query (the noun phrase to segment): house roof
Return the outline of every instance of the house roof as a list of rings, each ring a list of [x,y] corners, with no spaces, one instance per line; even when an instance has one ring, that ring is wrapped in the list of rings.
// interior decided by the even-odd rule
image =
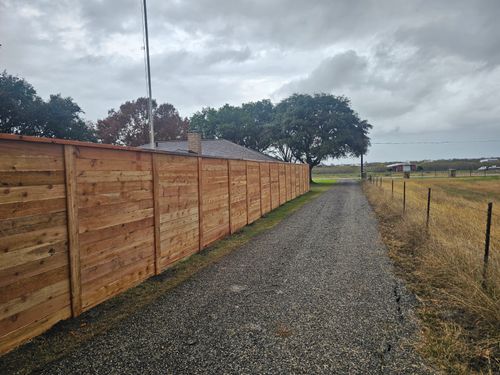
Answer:
[[[408,166],[417,165],[414,163],[407,162],[404,162],[400,163],[396,163],[385,166],[388,168],[393,168],[399,166]]]
[[[227,158],[252,160],[273,161],[278,161],[275,158],[239,145],[224,139],[216,139],[214,140],[201,140],[202,155],[205,156]],[[160,141],[156,142],[156,149],[164,151],[192,154],[188,150],[188,144],[187,140],[175,140],[173,141]],[[149,148],[149,145],[145,145],[141,147]]]

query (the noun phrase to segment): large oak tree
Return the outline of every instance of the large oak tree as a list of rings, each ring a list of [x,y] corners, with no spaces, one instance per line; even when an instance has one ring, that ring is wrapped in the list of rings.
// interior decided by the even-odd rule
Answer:
[[[298,161],[309,164],[310,169],[318,165],[327,158],[338,158],[348,156],[361,156],[366,152],[370,143],[368,133],[372,127],[366,120],[361,120],[356,112],[352,110],[349,99],[345,97],[326,94],[316,94],[312,96],[305,94],[295,94],[276,104],[273,131],[273,145],[279,156],[286,161]]]

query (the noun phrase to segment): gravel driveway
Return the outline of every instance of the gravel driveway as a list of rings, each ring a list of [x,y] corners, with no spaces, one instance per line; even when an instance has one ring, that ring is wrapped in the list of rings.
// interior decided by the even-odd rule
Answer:
[[[416,325],[412,316],[413,299],[394,275],[384,245],[380,242],[374,215],[358,184],[349,181],[337,185],[286,219],[274,228],[256,238],[213,265],[198,273],[189,280],[128,319],[120,326],[94,339],[63,359],[43,369],[44,374],[315,374],[418,374],[429,373],[409,345],[415,340]]]

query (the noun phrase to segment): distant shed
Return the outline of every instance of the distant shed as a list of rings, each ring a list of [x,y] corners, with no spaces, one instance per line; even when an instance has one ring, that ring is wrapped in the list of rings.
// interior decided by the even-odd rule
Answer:
[[[413,163],[406,162],[404,163],[397,163],[391,164],[386,166],[389,171],[396,172],[412,172],[417,170],[417,165]]]

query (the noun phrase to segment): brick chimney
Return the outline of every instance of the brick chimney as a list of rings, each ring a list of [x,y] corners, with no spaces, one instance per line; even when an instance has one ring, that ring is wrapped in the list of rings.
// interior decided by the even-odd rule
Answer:
[[[200,155],[201,155],[202,151],[201,144],[201,135],[198,133],[189,133],[187,134],[188,144],[188,150],[190,153],[194,153]]]

